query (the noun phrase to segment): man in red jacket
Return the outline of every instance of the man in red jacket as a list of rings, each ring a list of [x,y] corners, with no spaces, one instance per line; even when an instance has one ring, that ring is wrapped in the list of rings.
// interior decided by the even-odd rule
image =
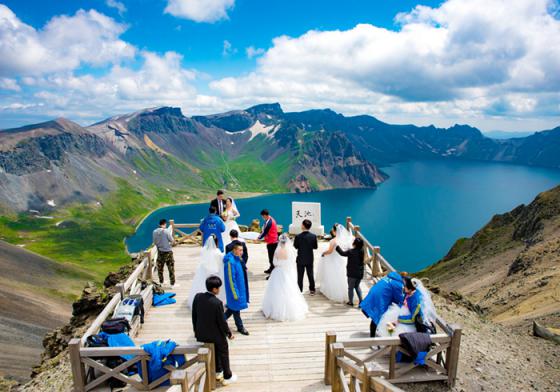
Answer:
[[[258,238],[265,241],[267,245],[268,256],[270,265],[268,269],[263,272],[266,274],[270,274],[274,268],[273,260],[276,249],[278,245],[278,230],[276,222],[267,209],[261,210],[261,218],[265,221],[262,232]]]

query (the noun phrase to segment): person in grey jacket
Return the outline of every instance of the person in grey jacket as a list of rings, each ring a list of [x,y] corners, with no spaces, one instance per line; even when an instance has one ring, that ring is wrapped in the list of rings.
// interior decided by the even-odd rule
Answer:
[[[163,273],[165,265],[167,265],[171,287],[175,285],[174,259],[172,247],[174,242],[172,234],[172,227],[167,228],[167,219],[161,219],[159,223],[159,227],[153,231],[153,242],[158,251],[158,255],[156,264],[158,273],[159,282],[163,285],[164,281],[164,277]]]

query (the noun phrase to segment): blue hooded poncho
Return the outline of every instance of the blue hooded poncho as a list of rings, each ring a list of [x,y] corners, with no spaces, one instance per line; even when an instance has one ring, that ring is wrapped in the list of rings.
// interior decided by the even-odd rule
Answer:
[[[360,307],[365,314],[376,324],[378,324],[382,316],[393,302],[400,306],[403,304],[404,297],[403,288],[404,284],[401,275],[396,272],[391,272],[372,287],[365,299],[361,302]]]
[[[239,311],[248,308],[246,288],[242,260],[231,252],[229,252],[224,258],[224,272],[227,308],[228,308],[234,311]]]
[[[198,228],[202,231],[203,237],[202,245],[206,244],[206,240],[213,234],[215,235],[218,240],[218,247],[222,253],[224,250],[224,246],[222,240],[222,234],[226,229],[224,222],[220,217],[214,214],[209,214],[202,222]]]

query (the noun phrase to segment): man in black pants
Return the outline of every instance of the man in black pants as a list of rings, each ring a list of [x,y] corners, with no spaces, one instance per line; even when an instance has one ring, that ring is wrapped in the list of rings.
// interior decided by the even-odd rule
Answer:
[[[273,260],[274,258],[274,254],[278,245],[278,229],[277,224],[274,218],[272,217],[267,209],[261,210],[261,216],[265,223],[264,222],[263,230],[258,238],[265,241],[267,245],[267,249],[269,261],[269,268],[263,272],[266,274],[270,274],[274,268]]]
[[[315,296],[315,286],[313,266],[314,260],[314,250],[318,248],[317,237],[309,231],[312,225],[310,220],[305,219],[302,223],[302,233],[296,236],[294,242],[294,246],[298,251],[297,258],[296,258],[298,278],[298,285],[301,291],[303,291],[303,281],[304,273],[306,272],[308,277],[310,294]]]
[[[229,328],[227,323],[224,318],[224,308],[222,302],[215,296],[219,293],[222,282],[220,278],[216,276],[209,276],[206,281],[207,293],[198,293],[194,298],[192,310],[192,317],[193,327],[197,341],[207,343],[214,343],[215,353],[216,378],[224,385],[228,385],[237,381],[237,376],[231,373],[229,358],[229,348],[227,339],[235,339]]]

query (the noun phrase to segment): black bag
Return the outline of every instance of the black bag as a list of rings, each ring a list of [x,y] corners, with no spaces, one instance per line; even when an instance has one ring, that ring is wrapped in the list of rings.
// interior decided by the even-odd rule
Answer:
[[[108,343],[106,337],[99,335],[90,335],[86,340],[86,347],[108,347]],[[113,356],[111,357],[103,357],[96,359],[108,367],[113,369],[126,361],[123,358],[118,356]],[[107,382],[107,384],[111,390],[114,388],[121,388],[126,386],[126,383],[120,380],[114,378],[110,378]],[[88,382],[91,381],[101,374],[96,374],[96,369],[93,367],[89,367],[86,375],[86,379]]]
[[[128,333],[131,327],[127,319],[123,317],[116,318],[108,319],[102,323],[101,328],[102,331],[108,334]]]

